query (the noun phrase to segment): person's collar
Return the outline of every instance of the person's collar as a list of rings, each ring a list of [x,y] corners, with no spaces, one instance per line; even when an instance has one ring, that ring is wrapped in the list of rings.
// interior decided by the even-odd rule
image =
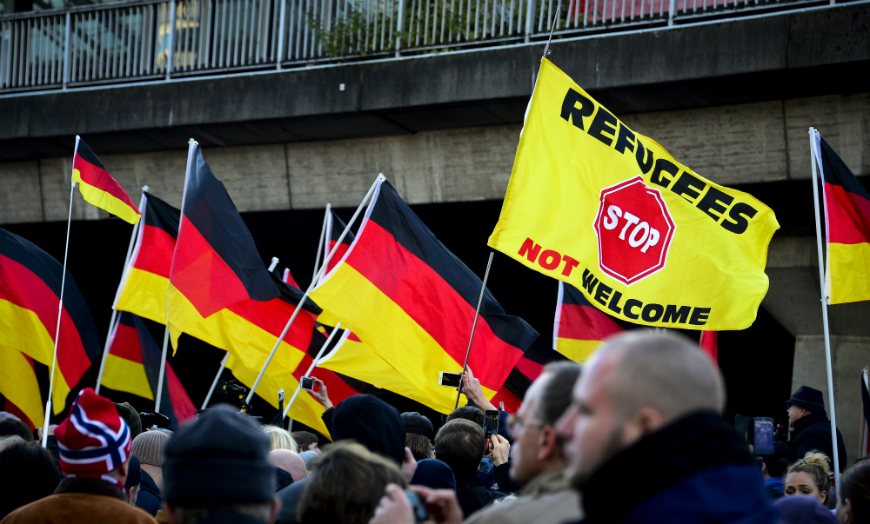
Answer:
[[[784,485],[783,477],[772,477],[765,481],[764,486],[766,487],[770,487],[782,489]]]
[[[477,476],[477,471],[470,471],[460,472],[453,470],[457,486],[462,485],[481,485]]]
[[[522,497],[537,497],[559,492],[566,490],[570,488],[568,469],[564,466],[546,471],[540,474],[530,481],[522,490],[518,495]]]
[[[582,490],[586,514],[589,521],[619,522],[646,500],[691,475],[714,466],[729,464],[752,464],[752,458],[746,444],[717,413],[704,411],[689,415],[656,432],[646,436],[631,446],[619,452],[599,468],[585,484]],[[613,490],[622,492],[620,503],[616,506],[610,503]],[[631,479],[633,488],[627,491],[623,489],[626,479]]]
[[[810,412],[808,414],[801,418],[796,421],[793,430],[793,435],[798,433],[805,428],[811,425],[815,424],[819,422],[824,422],[828,420],[827,416],[824,413]]]
[[[54,493],[56,494],[67,493],[83,493],[115,497],[125,502],[128,502],[124,492],[114,483],[100,478],[82,477],[67,477],[60,482]]]

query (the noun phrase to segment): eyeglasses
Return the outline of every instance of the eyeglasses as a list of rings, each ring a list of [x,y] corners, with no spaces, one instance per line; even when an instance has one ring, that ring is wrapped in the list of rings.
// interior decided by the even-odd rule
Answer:
[[[516,434],[518,429],[522,427],[532,429],[542,429],[547,426],[544,424],[533,424],[525,422],[521,420],[514,414],[511,414],[508,420],[508,426],[512,434]]]

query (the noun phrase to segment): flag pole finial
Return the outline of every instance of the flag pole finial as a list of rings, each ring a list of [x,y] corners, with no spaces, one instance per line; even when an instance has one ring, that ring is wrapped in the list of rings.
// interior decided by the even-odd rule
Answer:
[[[149,187],[148,185],[144,185],[142,188],[142,192],[147,192],[149,191]]]

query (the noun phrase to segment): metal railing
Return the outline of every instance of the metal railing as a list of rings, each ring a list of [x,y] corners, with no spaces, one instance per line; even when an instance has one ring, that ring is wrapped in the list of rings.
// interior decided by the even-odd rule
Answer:
[[[314,62],[358,59],[486,45],[546,38],[554,18],[556,35],[673,24],[710,16],[741,16],[762,10],[802,7],[814,0],[147,0],[135,2],[0,16],[0,93],[61,88],[247,70],[299,67]]]

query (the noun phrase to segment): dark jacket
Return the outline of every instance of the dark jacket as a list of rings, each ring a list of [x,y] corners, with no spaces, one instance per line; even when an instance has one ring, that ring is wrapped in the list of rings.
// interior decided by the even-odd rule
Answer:
[[[155,520],[142,510],[129,504],[124,493],[117,485],[102,479],[88,478],[65,478],[58,486],[54,494],[26,505],[9,514],[2,522],[6,524],[111,524],[119,523],[142,524],[155,524]]]
[[[135,505],[151,515],[156,516],[157,511],[162,508],[161,497],[161,493],[153,479],[143,468],[141,471],[142,480],[140,484],[140,488]]]
[[[464,517],[467,518],[474,513],[495,500],[503,498],[506,494],[489,490],[479,483],[475,472],[458,473],[454,470],[457,486],[456,491],[458,502],[463,512]]]
[[[790,445],[795,452],[798,459],[803,458],[807,451],[815,450],[825,454],[833,466],[833,447],[830,421],[823,413],[811,413],[797,421],[793,430]],[[839,466],[841,471],[846,469],[847,462],[846,450],[842,436],[838,428],[837,435],[839,458]]]
[[[304,478],[278,491],[277,495],[281,500],[282,505],[277,520],[278,524],[293,524],[299,522],[297,515],[297,508],[300,497],[304,487],[308,479]]]
[[[582,493],[586,524],[601,522],[626,524],[660,522],[671,524],[692,523],[745,524],[764,524],[777,522],[776,512],[767,500],[760,470],[751,457],[746,443],[714,412],[701,412],[688,416],[642,439],[632,446],[618,453],[598,469],[585,484]],[[626,479],[630,479],[631,489],[626,489]],[[621,493],[615,503],[613,493]]]

